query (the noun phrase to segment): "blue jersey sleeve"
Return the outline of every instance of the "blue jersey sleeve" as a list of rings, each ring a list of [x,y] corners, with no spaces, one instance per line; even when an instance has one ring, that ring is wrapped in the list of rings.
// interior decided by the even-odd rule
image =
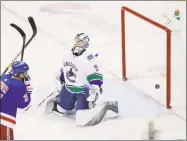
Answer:
[[[26,108],[29,104],[31,100],[30,94],[27,93],[27,90],[25,85],[23,83],[21,86],[20,84],[18,88],[18,86],[14,88],[15,94],[15,96],[16,104],[18,108],[22,109]]]

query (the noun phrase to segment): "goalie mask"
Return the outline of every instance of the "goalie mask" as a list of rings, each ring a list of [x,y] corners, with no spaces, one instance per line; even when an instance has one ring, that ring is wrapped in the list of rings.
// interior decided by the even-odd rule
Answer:
[[[81,34],[77,34],[75,38],[75,43],[73,49],[72,47],[72,51],[73,55],[77,56],[82,55],[85,50],[86,52],[87,47],[88,49],[89,43],[89,39],[88,35],[84,33],[79,33]]]

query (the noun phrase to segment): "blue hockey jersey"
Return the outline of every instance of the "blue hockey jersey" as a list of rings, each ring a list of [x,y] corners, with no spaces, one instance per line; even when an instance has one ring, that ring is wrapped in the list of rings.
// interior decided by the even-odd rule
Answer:
[[[10,74],[6,74],[2,76],[1,75],[1,80],[0,84],[1,88],[0,95],[0,106],[1,104],[0,112],[0,116],[1,124],[8,127],[13,128],[16,123],[16,120],[17,108],[23,109],[27,107],[31,101],[30,94],[27,94],[27,90],[25,85],[22,81],[12,78],[12,75]]]

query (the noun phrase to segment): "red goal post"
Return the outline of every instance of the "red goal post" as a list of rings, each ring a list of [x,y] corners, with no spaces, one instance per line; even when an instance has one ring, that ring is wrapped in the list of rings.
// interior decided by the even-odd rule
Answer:
[[[126,37],[125,39],[126,33],[126,29],[125,24],[126,20],[125,17],[125,13],[127,12],[151,24],[157,28],[159,28],[166,32],[166,66],[166,106],[167,108],[171,108],[170,104],[171,98],[171,30],[157,22],[135,11],[127,7],[123,6],[121,9],[121,26],[122,48],[122,76],[124,81],[125,79],[125,82],[128,78],[126,71],[127,71],[126,64]]]

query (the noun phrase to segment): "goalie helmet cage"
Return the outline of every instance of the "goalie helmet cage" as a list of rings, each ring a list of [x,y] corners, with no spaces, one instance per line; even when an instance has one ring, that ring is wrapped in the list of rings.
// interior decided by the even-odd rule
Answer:
[[[157,22],[133,10],[127,7],[123,6],[121,9],[121,26],[122,44],[122,76],[124,81],[126,81],[128,78],[127,74],[126,57],[126,37],[125,39],[126,33],[126,29],[125,24],[126,20],[125,17],[125,13],[127,12],[141,19],[142,20],[147,22],[151,24],[157,28],[159,28],[166,32],[166,45],[165,43],[166,51],[166,108],[171,108],[170,104],[171,98],[171,30]]]

